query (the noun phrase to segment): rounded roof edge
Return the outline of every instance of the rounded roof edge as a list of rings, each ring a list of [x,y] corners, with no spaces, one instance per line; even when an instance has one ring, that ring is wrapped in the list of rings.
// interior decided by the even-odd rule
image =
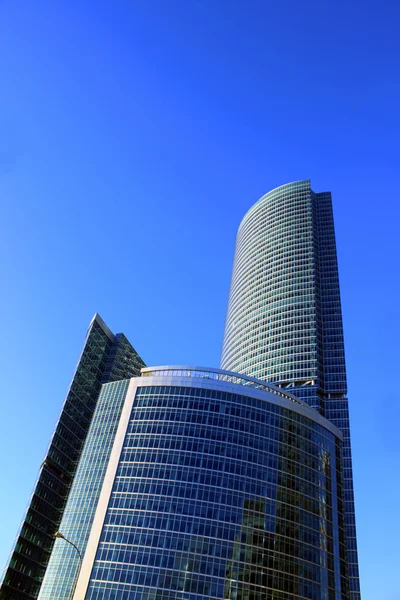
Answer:
[[[179,380],[188,379],[193,380],[197,387],[215,387],[219,389],[226,386],[231,392],[233,387],[240,386],[241,390],[236,393],[258,398],[266,393],[271,395],[270,402],[285,407],[310,419],[329,431],[342,441],[344,435],[335,425],[307,404],[302,402],[292,394],[270,383],[239,373],[213,368],[183,365],[164,365],[166,366],[145,367],[141,369],[141,377],[132,379],[141,379],[141,384],[145,385],[147,378],[160,377],[167,377]]]
[[[303,179],[305,180],[300,180],[287,183],[272,189],[260,197],[248,210],[243,217],[240,223],[238,230],[239,231],[242,226],[249,216],[252,211],[256,209],[257,206],[271,194],[276,192],[285,188],[289,188],[296,185],[304,184],[304,187],[308,186],[308,189],[311,189],[311,179]]]
[[[232,371],[209,367],[181,365],[163,365],[165,366],[145,367],[141,368],[141,374],[147,374],[151,372],[164,371],[190,371],[194,373],[207,373],[240,379],[269,389],[273,392],[286,396],[290,399],[299,404],[304,404],[292,394],[280,388],[274,384],[252,377],[248,375]]]

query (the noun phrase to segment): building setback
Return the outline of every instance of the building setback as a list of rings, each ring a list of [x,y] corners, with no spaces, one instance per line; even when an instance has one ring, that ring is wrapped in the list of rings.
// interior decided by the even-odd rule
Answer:
[[[156,367],[142,370],[142,377],[103,385],[97,406],[60,527],[63,534],[77,545],[84,557],[74,596],[74,600],[123,600],[230,599],[289,600],[331,598],[348,600],[348,588],[343,508],[341,432],[314,410],[294,398],[290,393],[251,378],[220,370],[191,367]],[[57,539],[38,600],[65,600],[71,598],[80,566],[76,551],[62,539]]]
[[[45,458],[40,468],[37,481],[8,562],[3,573],[0,591],[0,600],[33,600],[37,598],[55,540],[54,534],[59,527],[65,505],[95,408],[102,383],[138,375],[145,364],[123,334],[114,335],[97,313],[90,324],[81,354]]]
[[[351,600],[360,599],[348,404],[342,318],[335,236],[331,196],[329,192],[313,193],[309,180],[284,185],[264,195],[247,213],[241,223],[238,231],[223,345],[221,367],[274,383],[315,408],[343,432],[345,511]]]

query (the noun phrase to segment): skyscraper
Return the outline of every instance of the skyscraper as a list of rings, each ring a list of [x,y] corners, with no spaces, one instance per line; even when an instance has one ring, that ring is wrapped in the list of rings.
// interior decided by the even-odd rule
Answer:
[[[97,313],[90,324],[81,354],[74,374],[57,424],[44,460],[40,468],[37,481],[7,565],[3,574],[0,590],[0,600],[34,600],[38,594],[55,540],[54,535],[59,526],[65,505],[95,408],[102,383],[130,377],[139,374],[144,363],[123,334],[114,335]]]
[[[222,370],[193,367],[143,367],[143,362],[123,335],[114,336],[97,314],[93,320],[54,435],[0,589],[0,600],[71,600],[135,600],[221,600],[360,600],[359,590],[346,379],[340,297],[331,199],[329,193],[315,194],[306,180],[271,191],[249,210],[239,229],[223,349]],[[82,569],[77,551],[64,539],[53,540],[57,529],[78,548],[83,557]]]
[[[274,383],[315,408],[341,430],[344,436],[343,451],[346,528],[349,566],[350,600],[359,600],[360,596],[355,519],[347,389],[340,293],[331,193],[313,193],[309,180],[304,180],[282,186],[264,195],[245,215],[238,230],[222,354],[221,367]]]
[[[287,392],[251,378],[220,370],[191,367],[158,367],[142,369],[142,377],[103,385],[61,524],[61,532],[79,547],[84,557],[81,570],[77,552],[61,538],[56,542],[38,600],[69,600],[79,574],[74,600],[170,600],[183,599],[288,600],[332,598],[348,600],[348,588],[343,508],[342,469],[342,434],[335,426]]]

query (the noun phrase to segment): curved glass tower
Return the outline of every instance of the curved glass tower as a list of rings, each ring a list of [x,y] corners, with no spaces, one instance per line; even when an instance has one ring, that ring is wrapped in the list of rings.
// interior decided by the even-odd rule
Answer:
[[[142,369],[142,377],[104,385],[61,525],[62,534],[79,546],[84,557],[81,570],[76,554],[63,540],[57,540],[39,599],[70,600],[77,579],[74,600],[207,600],[220,598],[240,600],[319,600],[323,599],[349,600],[343,507],[342,466],[342,434],[336,427],[308,406],[300,403],[289,393],[251,378],[220,370],[191,367],[158,367]]]
[[[342,429],[344,436],[344,468],[346,500],[346,514],[351,600],[360,599],[359,586],[347,391],[342,319],[336,247],[331,196],[329,192],[315,193],[311,190],[310,181],[305,180],[284,185],[264,195],[245,215],[238,230],[221,363],[221,368],[235,371],[277,384],[312,406]]]

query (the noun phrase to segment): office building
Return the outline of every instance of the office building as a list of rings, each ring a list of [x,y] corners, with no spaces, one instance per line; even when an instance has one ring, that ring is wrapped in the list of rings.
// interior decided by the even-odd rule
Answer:
[[[315,408],[341,430],[344,436],[343,451],[346,526],[349,566],[350,600],[359,600],[360,595],[354,505],[352,467],[342,317],[331,193],[314,193],[308,180],[282,186],[264,195],[247,213],[241,223],[238,231],[223,345],[221,367],[274,383]]]
[[[74,600],[194,600],[215,599],[256,600],[349,599],[343,509],[342,468],[342,434],[333,424],[289,392],[250,377],[220,370],[191,367],[142,368],[142,377],[103,385],[59,529],[67,539],[75,543],[84,557],[81,569],[77,551],[63,539],[57,539],[38,600],[70,600],[76,584]]]
[[[37,598],[55,540],[54,535],[59,526],[76,468],[95,408],[102,383],[130,377],[139,374],[144,363],[123,334],[114,335],[97,313],[89,327],[82,352],[74,374],[58,421],[45,458],[40,468],[38,478],[7,565],[4,571],[0,588],[0,600],[33,600]]]

